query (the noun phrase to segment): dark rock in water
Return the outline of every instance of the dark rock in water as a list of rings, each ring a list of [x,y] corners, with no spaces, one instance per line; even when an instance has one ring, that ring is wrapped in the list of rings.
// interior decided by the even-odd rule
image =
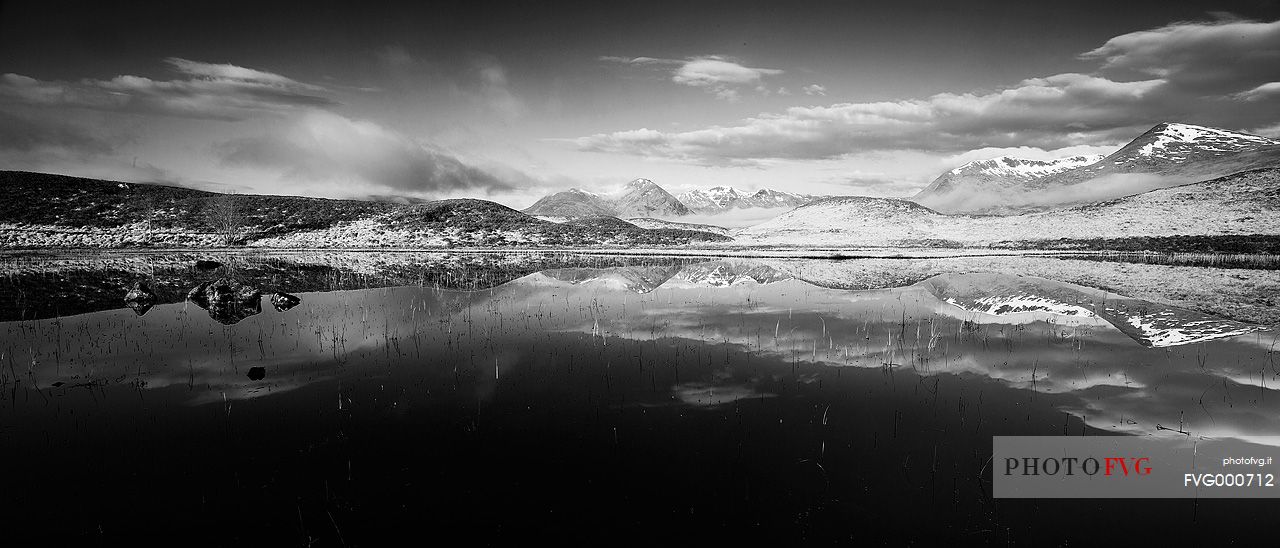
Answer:
[[[233,303],[246,303],[250,301],[258,301],[261,296],[261,291],[250,286],[242,284],[234,279],[220,278],[205,286],[205,298],[210,305]]]
[[[282,312],[290,309],[296,306],[300,303],[300,298],[290,294],[281,292],[276,292],[271,296],[270,300],[273,307],[278,311]]]
[[[188,300],[207,310],[212,318],[221,323],[230,325],[261,312],[261,291],[232,279],[220,278],[214,281],[201,283],[188,293]]]
[[[137,316],[142,316],[155,305],[151,302],[130,301],[125,303],[127,307],[134,311]]]
[[[247,375],[249,379],[254,381],[261,380],[265,378],[266,371],[264,367],[251,367]]]
[[[211,260],[197,260],[195,263],[195,267],[200,270],[214,270],[224,265],[220,262]]]
[[[154,306],[156,300],[156,296],[145,282],[139,281],[133,284],[131,288],[126,294],[124,298],[125,304],[139,316],[143,315]]]

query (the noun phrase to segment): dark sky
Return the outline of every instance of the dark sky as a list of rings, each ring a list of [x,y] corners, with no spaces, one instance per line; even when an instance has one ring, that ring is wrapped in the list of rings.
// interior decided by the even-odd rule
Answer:
[[[4,2],[0,7],[0,121],[0,166],[130,179],[228,185],[249,190],[314,194],[488,195],[521,206],[545,191],[573,185],[599,190],[644,176],[675,190],[715,184],[878,195],[906,195],[957,162],[1009,153],[1041,157],[1105,150],[1166,119],[1265,133],[1276,132],[1280,78],[1280,2],[1255,0],[1239,2],[776,2],[428,2],[368,8],[344,3],[119,3]]]

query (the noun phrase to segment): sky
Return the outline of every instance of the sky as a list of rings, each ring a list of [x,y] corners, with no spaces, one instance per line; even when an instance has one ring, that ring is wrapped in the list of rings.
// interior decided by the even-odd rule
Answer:
[[[1280,137],[1280,1],[1158,2],[877,2],[423,2],[358,8],[348,3],[221,2],[180,7],[171,2],[71,3],[0,1],[0,167],[136,182],[155,182],[221,191],[348,198],[393,197],[478,197],[522,208],[548,193],[574,187],[604,193],[643,176],[674,192],[721,185],[829,195],[910,196],[947,170],[969,161],[1007,155],[1038,159],[1112,151],[1161,121],[1176,121]]]

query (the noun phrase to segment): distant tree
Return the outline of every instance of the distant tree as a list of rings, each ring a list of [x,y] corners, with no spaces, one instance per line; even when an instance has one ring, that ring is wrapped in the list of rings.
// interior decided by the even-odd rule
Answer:
[[[228,194],[223,194],[211,199],[206,212],[206,222],[211,229],[222,238],[224,245],[232,245],[240,239],[244,221],[244,216],[234,195]]]

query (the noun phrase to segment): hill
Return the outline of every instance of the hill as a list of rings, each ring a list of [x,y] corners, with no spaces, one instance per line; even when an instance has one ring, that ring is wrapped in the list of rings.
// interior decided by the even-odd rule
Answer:
[[[945,215],[910,201],[878,198],[851,197],[820,200],[736,233],[735,245],[864,246],[891,246],[1006,245],[1012,242],[1028,243],[1106,238],[1205,235],[1280,235],[1280,167],[1247,171],[1207,181],[1151,191],[1076,207],[1010,216]]]
[[[171,186],[122,183],[49,174],[0,171],[0,183],[12,198],[0,203],[0,248],[163,247],[193,247],[240,246],[294,248],[576,246],[686,245],[690,243],[728,240],[722,235],[686,230],[648,230],[614,219],[621,224],[568,226],[544,221],[493,202],[471,199],[440,200],[422,203],[403,203],[214,193]]]

